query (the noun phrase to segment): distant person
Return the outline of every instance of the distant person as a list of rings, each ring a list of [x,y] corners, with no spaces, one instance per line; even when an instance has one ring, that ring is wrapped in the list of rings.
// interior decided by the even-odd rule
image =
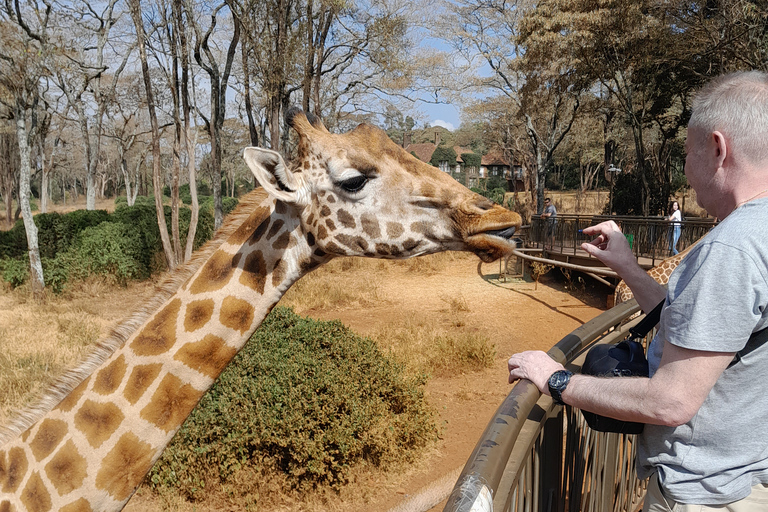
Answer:
[[[541,218],[547,220],[545,233],[546,233],[545,245],[547,240],[552,248],[554,244],[554,239],[555,229],[557,222],[557,210],[549,197],[544,199],[544,205],[545,207],[543,213],[541,214]]]
[[[672,255],[677,255],[679,252],[676,247],[681,234],[681,227],[682,215],[677,201],[673,201],[670,206],[668,215],[666,219],[671,222],[669,241],[669,250]]]

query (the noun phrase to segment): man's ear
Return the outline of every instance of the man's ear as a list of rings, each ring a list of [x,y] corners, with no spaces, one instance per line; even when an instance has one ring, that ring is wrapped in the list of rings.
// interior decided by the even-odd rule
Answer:
[[[277,151],[253,147],[246,147],[243,154],[244,159],[259,184],[272,196],[281,201],[289,203],[297,203],[300,199],[303,181],[289,170],[282,157]]]

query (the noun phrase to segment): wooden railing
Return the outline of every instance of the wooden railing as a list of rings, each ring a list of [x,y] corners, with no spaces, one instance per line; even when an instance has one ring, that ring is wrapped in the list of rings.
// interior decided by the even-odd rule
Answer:
[[[557,512],[571,511],[614,512],[638,510],[645,493],[645,482],[638,480],[635,473],[636,436],[594,432],[589,428],[578,410],[557,405],[528,381],[520,381],[514,386],[487,426],[462,472],[445,507],[444,512],[532,511]],[[640,317],[625,321],[640,310],[633,300],[617,306],[586,323],[562,339],[547,353],[573,371],[578,371],[588,348],[600,343],[615,343],[627,336],[630,327],[639,321]]]

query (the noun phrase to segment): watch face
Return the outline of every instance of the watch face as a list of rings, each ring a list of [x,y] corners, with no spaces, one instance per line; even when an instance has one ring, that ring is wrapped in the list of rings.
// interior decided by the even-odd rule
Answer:
[[[556,372],[551,376],[550,381],[550,385],[555,388],[560,388],[568,382],[569,378],[568,374],[564,371],[561,370]]]

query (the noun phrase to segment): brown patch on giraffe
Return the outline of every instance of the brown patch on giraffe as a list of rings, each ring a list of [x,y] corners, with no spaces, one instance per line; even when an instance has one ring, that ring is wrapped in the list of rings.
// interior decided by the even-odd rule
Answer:
[[[232,329],[237,330],[244,334],[250,329],[254,316],[254,309],[249,302],[233,297],[225,297],[222,303],[220,314],[220,320],[221,324]]]
[[[311,212],[307,219],[307,225],[313,225],[314,223],[314,212]]]
[[[275,208],[275,212],[278,214],[284,214],[288,212],[288,208],[287,204],[281,201],[276,201]]]
[[[278,232],[282,229],[285,223],[282,219],[276,219],[272,224],[267,234],[267,240],[270,240],[276,236]]]
[[[272,273],[272,286],[276,288],[283,282],[287,273],[287,265],[285,261],[279,258],[275,263]]]
[[[306,236],[307,243],[310,247],[314,246],[316,242],[314,234],[310,232],[308,232]]]
[[[435,188],[431,183],[425,183],[421,186],[420,190],[420,194],[423,196],[430,198],[435,196],[436,189]]]
[[[395,245],[386,244],[382,243],[377,243],[375,247],[376,253],[380,255],[383,255],[399,257],[401,254],[400,248]]]
[[[86,390],[88,386],[91,377],[90,376],[80,384],[68,395],[61,401],[55,409],[57,409],[63,412],[67,412],[71,411],[73,407],[75,407]]]
[[[176,343],[176,329],[177,321],[180,309],[182,303],[180,299],[174,299],[158,313],[153,318],[139,333],[133,341],[130,346],[134,353],[140,356],[152,356],[161,354],[167,352]],[[195,283],[191,285],[194,287]]]
[[[188,384],[184,384],[182,380],[172,374],[167,374],[160,383],[149,404],[141,410],[140,416],[147,421],[155,425],[166,432],[176,429],[186,418],[195,406],[203,393],[197,390]]]
[[[426,234],[430,232],[430,227],[428,223],[419,221],[420,222],[415,222],[411,224],[410,229],[412,232],[420,234]]]
[[[331,218],[327,218],[325,223],[326,223],[327,228],[332,232],[336,230],[336,228],[335,224]]]
[[[212,316],[215,304],[212,299],[207,299],[203,300],[193,301],[187,305],[184,320],[184,327],[187,332],[193,332],[205,326],[210,320]]]
[[[113,393],[119,386],[122,382],[127,368],[124,355],[121,355],[106,367],[97,373],[94,382],[93,391],[103,395],[107,395]]]
[[[391,239],[395,239],[400,237],[405,231],[404,227],[399,223],[391,222],[387,222],[386,231],[387,229],[387,236]]]
[[[32,512],[46,512],[52,509],[52,502],[50,494],[46,488],[38,472],[33,472],[29,478],[26,485],[21,494],[20,498],[27,511]]]
[[[328,203],[333,204],[337,201],[336,196],[333,194],[329,194],[327,200]]]
[[[11,493],[15,492],[23,479],[28,468],[28,462],[23,449],[16,447],[10,449],[7,454],[4,452],[0,452],[0,490],[5,493]]]
[[[249,288],[254,290],[261,295],[264,291],[266,278],[266,264],[263,255],[261,251],[254,251],[246,257],[242,272],[239,279],[240,283]]]
[[[45,467],[45,472],[51,482],[55,488],[59,495],[64,495],[81,486],[83,481],[87,475],[87,461],[78,451],[73,442],[70,439],[63,447],[58,450],[56,454]]]
[[[135,434],[129,432],[122,435],[114,447],[103,460],[95,482],[98,489],[108,492],[111,497],[117,501],[123,501],[129,498],[141,482],[142,478],[151,469],[153,452],[151,445],[140,440]]]
[[[338,255],[341,254],[346,254],[346,252],[339,245],[332,241],[329,241],[325,246],[325,248],[329,253]]]
[[[302,273],[308,272],[316,268],[320,265],[320,262],[316,261],[313,259],[302,260],[299,264],[299,267]]]
[[[189,287],[189,291],[194,294],[219,290],[229,283],[234,272],[233,256],[221,250],[215,252],[202,268],[198,276]]]
[[[258,226],[249,239],[248,242],[251,246],[257,244],[261,239],[268,228],[270,223],[270,218],[267,218]],[[279,206],[280,202],[277,203]]]
[[[159,374],[162,368],[162,364],[158,363],[136,366],[133,370],[126,384],[123,394],[131,404],[135,404],[143,395]]]
[[[175,354],[174,359],[199,372],[212,378],[216,378],[223,370],[235,355],[237,351],[233,348],[228,346],[223,339],[208,333],[203,339],[196,342],[186,344]]]
[[[327,205],[323,205],[320,212],[320,216],[323,217],[327,217],[331,215],[331,210]]]
[[[41,424],[35,437],[30,444],[31,449],[35,458],[40,461],[52,453],[59,444],[66,434],[68,430],[67,424],[63,421],[59,420],[45,419]]]
[[[319,248],[316,248],[314,252],[313,251],[314,256],[320,257],[321,258],[326,256],[327,254],[325,251]]]
[[[404,252],[408,252],[413,250],[414,249],[420,245],[419,241],[409,238],[402,243],[402,247]]]
[[[265,218],[268,218],[270,214],[270,208],[263,206],[257,208],[233,234],[232,232],[227,242],[235,246],[240,246],[246,243],[263,222]]]
[[[324,226],[321,225],[317,227],[317,239],[322,240],[326,239],[328,236],[328,232]]]
[[[347,235],[342,233],[336,236],[336,239],[344,245],[355,251],[363,251],[367,250],[368,246],[368,242],[364,238],[360,236],[353,236]]]
[[[76,501],[65,506],[59,512],[93,512],[89,502],[85,498],[81,498]]]
[[[283,250],[287,249],[292,246],[292,240],[289,232],[286,231],[280,234],[272,245],[273,249],[278,250]]]
[[[339,222],[345,227],[349,229],[356,229],[356,223],[354,217],[345,210],[340,208],[337,213],[336,217]]]
[[[8,501],[4,501],[0,502],[0,512],[16,512],[16,508]]]
[[[98,403],[91,400],[86,400],[76,414],[74,419],[76,428],[83,433],[91,446],[97,448],[115,432],[125,417],[121,410],[114,403]]]
[[[381,238],[381,230],[378,221],[375,216],[369,213],[366,213],[361,216],[361,223],[364,233],[370,237],[370,238],[377,239]]]

